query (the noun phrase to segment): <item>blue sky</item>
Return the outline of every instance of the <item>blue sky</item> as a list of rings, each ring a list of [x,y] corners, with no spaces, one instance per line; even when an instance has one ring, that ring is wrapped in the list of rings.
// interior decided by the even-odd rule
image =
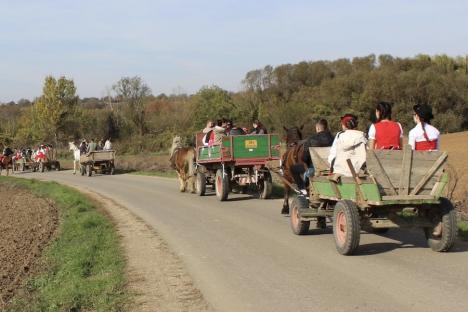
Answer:
[[[222,0],[213,1],[199,0],[190,1],[176,0],[151,1],[137,0],[132,1],[114,0],[110,1],[0,0],[0,102],[30,98],[40,95],[44,76],[51,75],[73,78],[81,97],[105,96],[108,88],[121,77],[139,75],[148,83],[154,93],[195,92],[204,85],[218,85],[233,92],[241,88],[241,82],[247,71],[265,66],[303,61],[388,53],[398,56],[413,56],[420,53],[433,54],[445,53],[453,56],[468,54],[468,1],[414,1],[408,0],[378,1],[330,1]]]

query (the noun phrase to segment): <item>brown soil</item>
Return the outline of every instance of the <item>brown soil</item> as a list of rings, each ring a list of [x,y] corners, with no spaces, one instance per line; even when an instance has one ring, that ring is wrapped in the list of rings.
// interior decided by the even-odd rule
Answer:
[[[58,224],[58,214],[57,210],[51,203],[44,199],[36,197],[29,192],[25,190],[0,184],[0,312],[6,304],[23,284],[29,275],[38,267],[41,254],[54,234]]]
[[[463,218],[468,220],[468,163],[467,159],[468,151],[468,131],[443,135],[441,138],[441,150],[447,151],[449,156],[449,165],[453,168],[449,168],[449,172],[451,175],[451,182],[452,184],[456,179],[457,181],[453,194],[453,201],[457,209],[460,211]]]

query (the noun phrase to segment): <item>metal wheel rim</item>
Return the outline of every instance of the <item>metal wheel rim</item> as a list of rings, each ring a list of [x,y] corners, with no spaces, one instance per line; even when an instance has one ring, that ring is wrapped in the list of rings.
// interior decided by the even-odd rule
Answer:
[[[219,194],[221,194],[222,186],[222,180],[221,176],[217,176],[216,179],[216,192]]]
[[[344,212],[340,211],[337,215],[336,217],[336,221],[335,230],[337,241],[340,246],[344,245],[346,241],[347,227],[346,228],[347,224],[346,216]]]
[[[299,223],[299,208],[298,210],[297,206],[293,206],[291,214],[291,222],[296,229]]]

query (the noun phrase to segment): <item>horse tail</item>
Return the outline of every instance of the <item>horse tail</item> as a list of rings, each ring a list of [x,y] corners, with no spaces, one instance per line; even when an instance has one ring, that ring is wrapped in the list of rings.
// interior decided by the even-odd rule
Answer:
[[[187,160],[189,164],[188,165],[188,172],[189,176],[194,176],[195,174],[195,151],[192,147],[190,150],[189,148]]]

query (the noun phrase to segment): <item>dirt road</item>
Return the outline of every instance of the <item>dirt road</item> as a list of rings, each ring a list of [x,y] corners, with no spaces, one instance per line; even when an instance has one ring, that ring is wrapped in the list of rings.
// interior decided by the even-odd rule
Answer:
[[[72,175],[70,171],[39,173],[20,176],[48,179],[95,191],[113,199],[130,210],[156,229],[183,261],[207,300],[217,311],[439,311],[466,311],[468,304],[468,243],[458,242],[453,252],[441,254],[433,252],[427,248],[421,231],[400,231],[392,230],[384,236],[363,233],[358,255],[350,257],[341,256],[336,252],[330,229],[323,231],[311,230],[309,235],[299,237],[292,234],[289,228],[289,218],[280,215],[281,200],[264,201],[251,199],[246,195],[240,195],[225,203],[218,202],[214,196],[198,197],[192,194],[180,194],[177,190],[177,181],[170,179],[129,175],[81,177]]]

